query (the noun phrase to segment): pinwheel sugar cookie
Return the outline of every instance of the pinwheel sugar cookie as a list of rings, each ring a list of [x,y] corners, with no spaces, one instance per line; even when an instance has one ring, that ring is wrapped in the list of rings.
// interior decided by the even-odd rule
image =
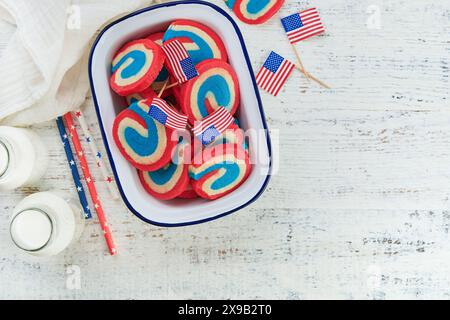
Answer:
[[[240,127],[233,123],[228,129],[227,129],[208,146],[213,146],[223,144],[235,144],[240,146],[245,149],[244,150],[248,151],[248,146],[244,139],[244,131]]]
[[[237,17],[242,21],[249,24],[261,24],[267,21],[275,15],[280,9],[284,5],[284,0],[232,0],[227,1],[227,5],[232,8]]]
[[[169,73],[165,66],[163,66],[163,67],[160,73],[159,73],[157,77],[151,85],[151,88],[156,91],[159,92],[163,86],[165,82],[169,77]],[[158,33],[154,33],[146,38],[154,42],[161,47],[162,47],[163,43],[164,32],[160,32]],[[167,90],[163,96],[164,98],[169,92],[170,94],[170,90]]]
[[[208,27],[195,21],[187,20],[177,20],[170,25],[164,36],[164,42],[176,38],[183,43],[194,63],[197,64],[207,59],[219,59],[225,61],[228,59],[227,53],[224,44],[218,35]]]
[[[176,86],[172,88],[171,87],[172,93],[172,94],[177,103],[177,104],[184,113],[185,113],[184,109],[182,105],[183,98],[180,86]]]
[[[238,79],[236,74],[232,67],[226,62],[215,59],[211,59],[202,62],[197,65],[199,76],[183,84],[178,95],[182,109],[188,117],[191,124],[193,124],[197,121],[201,120],[218,109],[219,105],[223,107],[232,115],[236,112],[240,101],[240,95]]]
[[[113,137],[118,148],[122,154],[135,168],[146,171],[158,170],[170,162],[172,153],[178,142],[177,130],[167,126],[149,114],[152,109],[151,100],[142,100],[133,104],[128,108],[121,112],[116,118],[113,125]]]
[[[213,200],[220,198],[230,193],[235,190],[245,182],[251,172],[252,167],[249,158],[248,153],[239,146],[235,144],[225,144],[205,148],[202,153],[202,162],[193,161],[195,162],[189,166],[189,174],[193,188],[199,196],[206,199]]]
[[[139,171],[138,174],[141,182],[145,190],[151,195],[160,200],[168,200],[176,198],[185,192],[189,184],[188,166],[189,166],[187,159],[190,159],[190,148],[188,143],[180,142],[177,147],[171,162],[162,168],[158,170],[150,172]]]
[[[151,88],[147,88],[147,89],[141,92],[132,94],[127,96],[126,99],[129,105],[142,100],[150,100],[150,101],[157,96],[156,92]]]
[[[147,35],[147,40],[148,39],[154,42],[160,46],[161,47],[163,43],[164,32],[157,32],[159,33],[154,33],[148,36]]]
[[[237,0],[225,0],[225,4],[231,9],[233,9],[234,5],[236,1]]]
[[[194,199],[199,197],[193,188],[191,183],[189,183],[186,188],[186,189],[183,193],[178,196],[178,198],[183,199]]]
[[[158,76],[162,69],[165,60],[165,56],[160,47],[153,41],[146,39],[139,39],[128,43],[119,50],[113,59],[112,64],[112,75],[110,81],[111,88],[119,95],[125,96],[146,90],[154,81]]]

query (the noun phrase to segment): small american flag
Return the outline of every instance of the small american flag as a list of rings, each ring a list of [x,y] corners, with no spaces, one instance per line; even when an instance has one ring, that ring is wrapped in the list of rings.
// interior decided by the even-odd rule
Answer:
[[[283,26],[291,43],[294,44],[319,34],[325,32],[325,28],[321,21],[319,14],[316,8],[311,8],[306,10],[305,10],[286,17],[281,20]]]
[[[187,116],[181,114],[177,112],[166,102],[160,98],[154,98],[151,103],[148,113],[150,116],[162,124],[173,129],[178,130],[185,130],[187,123]]]
[[[205,118],[195,126],[194,125],[193,131],[194,135],[201,141],[203,145],[207,145],[214,141],[218,137],[227,129],[229,128],[232,123],[234,123],[234,120],[231,114],[223,107],[219,107],[215,112]]]
[[[292,72],[295,64],[284,58],[273,51],[272,51],[259,72],[256,77],[257,84],[263,89],[276,97],[284,84]]]
[[[172,70],[175,77],[179,84],[183,83],[199,75],[193,62],[187,51],[183,45],[179,40],[174,40],[168,42],[164,44],[162,48],[166,55],[167,59],[167,63],[170,70]]]

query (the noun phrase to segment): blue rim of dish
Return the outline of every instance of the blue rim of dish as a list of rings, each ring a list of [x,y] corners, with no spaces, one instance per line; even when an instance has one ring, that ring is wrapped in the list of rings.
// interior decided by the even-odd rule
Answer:
[[[180,227],[204,223],[224,217],[240,210],[255,202],[262,194],[266,189],[272,173],[272,147],[261,99],[254,75],[246,46],[240,30],[236,23],[230,15],[218,6],[201,0],[184,0],[160,4],[145,8],[134,12],[116,20],[107,25],[100,33],[93,44],[90,54],[88,67],[90,84],[94,103],[103,140],[117,185],[122,198],[128,208],[132,213],[145,222],[160,227]],[[208,6],[220,13],[230,21],[234,28],[239,39],[246,62],[249,69],[257,100],[262,122],[265,130],[267,144],[269,155],[269,169],[265,180],[261,188],[252,199],[234,209],[228,211],[205,219],[180,223],[163,223],[150,220],[141,215],[129,202],[123,191],[116,169],[106,136],[93,83],[92,68],[92,62],[94,53],[97,45],[105,32],[113,26],[127,19],[145,12],[149,12],[162,7],[170,7],[184,4],[198,4]]]

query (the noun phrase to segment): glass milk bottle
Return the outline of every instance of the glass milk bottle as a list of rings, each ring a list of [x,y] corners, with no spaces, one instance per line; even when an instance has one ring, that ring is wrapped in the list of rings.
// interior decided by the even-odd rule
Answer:
[[[45,146],[37,134],[28,129],[4,126],[0,126],[0,191],[5,190],[10,190],[37,182],[42,177],[46,170],[48,154]]]
[[[10,232],[12,241],[17,247],[30,254],[38,256],[53,256],[58,254],[75,242],[79,239],[84,228],[85,219],[84,221],[83,211],[77,202],[60,192],[53,191],[51,192],[43,192],[32,194],[21,201],[15,208],[12,215],[10,223]]]

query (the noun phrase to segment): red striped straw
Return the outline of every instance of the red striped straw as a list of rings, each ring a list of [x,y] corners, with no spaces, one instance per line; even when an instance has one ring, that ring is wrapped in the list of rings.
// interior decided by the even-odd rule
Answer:
[[[64,118],[66,122],[66,125],[70,133],[71,139],[82,169],[89,192],[101,226],[109,251],[111,255],[115,255],[117,252],[112,236],[112,234],[106,219],[96,188],[87,163],[74,122],[72,114],[70,112],[66,114],[65,113]]]

